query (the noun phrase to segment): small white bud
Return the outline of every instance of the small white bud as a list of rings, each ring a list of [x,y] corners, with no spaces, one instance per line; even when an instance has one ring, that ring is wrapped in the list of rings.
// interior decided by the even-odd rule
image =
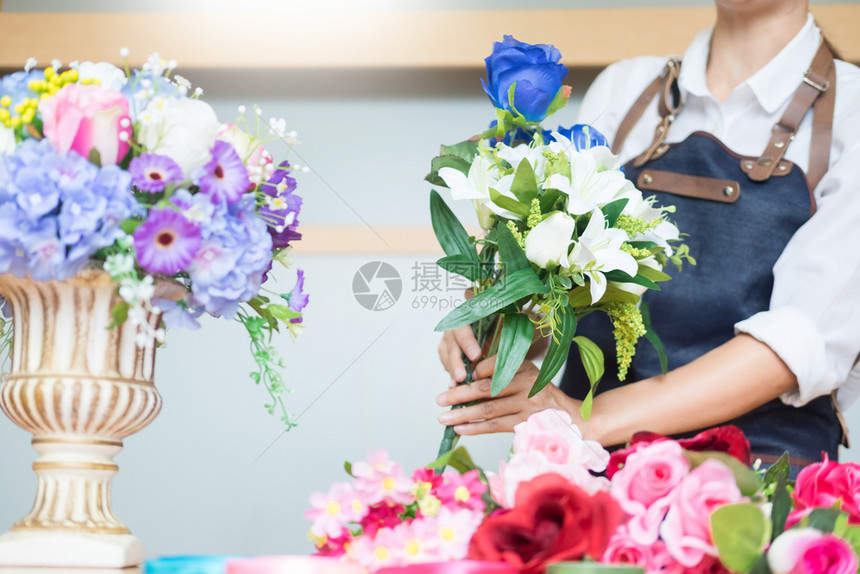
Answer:
[[[198,87],[194,89],[194,95],[199,97],[199,96],[203,95],[203,89],[199,87]]]
[[[58,59],[53,59],[51,62],[51,66],[55,71],[59,71],[62,67],[62,62]]]
[[[176,68],[178,65],[177,61],[174,59],[170,59],[167,64],[167,68],[171,70]]]
[[[69,68],[73,70],[78,70],[80,66],[80,62],[76,60],[69,63]]]
[[[38,65],[38,61],[34,58],[31,57],[27,59],[24,69],[27,72],[36,67]]]
[[[239,105],[238,108],[238,113],[241,115],[245,114],[246,110],[246,107],[243,105]]]
[[[129,140],[129,136],[128,132],[124,131],[122,131],[118,133],[119,140],[125,142]]]
[[[126,117],[125,117],[121,119],[120,124],[121,127],[126,128],[130,126],[130,119]]]
[[[120,57],[124,59],[129,57],[129,49],[126,47],[124,47],[120,49],[119,53]]]

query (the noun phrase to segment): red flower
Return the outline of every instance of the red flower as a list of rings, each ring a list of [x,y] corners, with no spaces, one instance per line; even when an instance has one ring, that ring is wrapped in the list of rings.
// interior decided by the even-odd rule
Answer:
[[[810,465],[801,470],[798,475],[794,492],[792,496],[796,507],[788,516],[787,527],[792,526],[815,508],[828,508],[837,505],[848,515],[850,524],[860,524],[860,466],[856,463],[840,463],[829,460],[827,454],[823,452],[823,462]]]
[[[386,527],[392,528],[404,521],[399,516],[405,512],[405,507],[401,505],[391,506],[384,504],[379,504],[374,506],[369,507],[368,512],[360,523],[364,534],[369,536],[374,537],[379,530]]]
[[[576,560],[587,556],[599,560],[607,546],[610,537],[622,520],[623,513],[615,500],[606,492],[601,491],[592,496],[556,473],[546,473],[520,485],[517,490],[515,505],[509,512],[489,517],[477,530],[470,541],[469,557],[483,560],[504,561],[520,569],[521,574],[538,574],[543,572],[548,563],[565,560]]]
[[[751,463],[751,454],[749,441],[738,427],[730,424],[705,430],[689,439],[681,439],[677,441],[683,449],[696,452],[714,451],[727,453],[749,467]],[[612,453],[606,471],[606,476],[611,479],[614,474],[623,467],[629,454],[636,451],[640,446],[663,440],[672,440],[668,437],[652,432],[638,432],[633,435],[630,446]]]

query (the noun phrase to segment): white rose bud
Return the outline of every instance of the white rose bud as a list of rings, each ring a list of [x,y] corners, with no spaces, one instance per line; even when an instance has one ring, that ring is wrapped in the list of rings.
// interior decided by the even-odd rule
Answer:
[[[210,151],[222,126],[212,108],[203,101],[184,98],[180,99],[169,98],[159,101],[154,99],[141,114],[149,120],[142,123],[138,136],[139,141],[149,152],[168,156],[181,167],[186,178],[191,178],[194,172],[210,160]]]
[[[576,225],[574,218],[562,212],[557,212],[541,222],[530,231],[525,240],[525,252],[528,259],[542,268],[550,268],[557,265],[564,267],[569,267],[568,252]]]

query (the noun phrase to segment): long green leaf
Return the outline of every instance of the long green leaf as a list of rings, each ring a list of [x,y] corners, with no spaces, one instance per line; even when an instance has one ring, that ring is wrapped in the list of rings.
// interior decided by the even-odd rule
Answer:
[[[506,306],[531,295],[546,293],[548,289],[532,269],[522,269],[511,274],[507,275],[503,281],[465,301],[442,319],[436,327],[435,331],[445,331],[468,325],[479,319],[493,314]]]
[[[456,255],[450,255],[437,260],[437,265],[451,273],[462,275],[471,281],[475,281],[489,277],[488,267],[483,266],[473,257],[458,254]]]
[[[556,94],[550,104],[544,117],[547,117],[566,106],[569,99],[572,87],[563,85]]]
[[[664,345],[656,332],[652,327],[650,315],[650,306],[643,300],[640,304],[640,313],[642,317],[643,325],[646,329],[645,336],[647,340],[651,343],[657,353],[661,368],[662,374],[667,374],[668,370],[668,359]]]
[[[441,145],[441,156],[449,155],[459,157],[466,160],[470,163],[478,153],[479,143],[478,141],[467,140],[453,145]]]
[[[506,273],[511,274],[522,269],[526,269],[530,268],[530,263],[525,254],[523,249],[516,240],[510,230],[505,226],[499,225],[495,231],[495,235],[498,247],[499,255],[504,267]]]
[[[780,459],[778,463],[768,471],[772,470],[784,460],[785,464],[784,468],[784,472],[780,471],[777,477],[776,487],[774,492],[772,509],[771,513],[772,527],[772,540],[784,532],[788,515],[793,507],[792,500],[787,488],[787,480],[789,475],[788,456],[787,451]]]
[[[492,379],[491,395],[496,396],[509,384],[525,359],[533,340],[535,325],[525,313],[505,314],[504,316],[496,363]]]
[[[607,280],[622,283],[632,283],[647,287],[647,288],[658,291],[661,290],[658,284],[650,280],[639,274],[632,277],[626,273],[620,270],[612,270],[604,274]]]
[[[609,227],[614,227],[618,218],[629,201],[627,198],[623,198],[611,202],[603,206],[602,211]]]
[[[529,207],[515,199],[509,197],[502,194],[493,188],[489,188],[490,199],[498,206],[516,214],[524,217],[528,215],[530,210]]]
[[[442,198],[436,191],[432,190],[430,196],[431,221],[437,239],[446,255],[458,255],[467,257],[478,262],[477,252],[474,244],[470,241],[470,237],[463,226]]]
[[[624,290],[613,284],[608,284],[606,291],[600,301],[602,304],[616,302],[637,304],[640,300],[639,296]],[[590,289],[585,286],[578,286],[570,291],[568,297],[570,306],[574,308],[584,308],[592,305]]]
[[[544,388],[559,371],[567,357],[573,340],[577,325],[576,317],[572,309],[564,306],[559,314],[560,333],[553,333],[549,346],[538,375],[529,394],[530,399]]]
[[[671,276],[661,271],[648,266],[644,264],[639,264],[637,275],[644,277],[649,280],[655,282],[660,282],[670,280]]]
[[[445,181],[439,176],[439,172],[442,168],[447,167],[454,168],[467,176],[471,166],[471,161],[455,155],[443,155],[435,157],[431,161],[431,172],[424,179],[430,183],[441,187],[448,187]]]
[[[590,388],[587,395],[580,408],[580,413],[583,418],[587,420],[590,416],[594,393],[600,379],[603,375],[605,369],[603,352],[595,343],[588,338],[583,336],[577,336],[572,339],[578,345],[583,366],[590,383]]]
[[[538,189],[536,177],[534,170],[528,159],[524,158],[516,168],[513,183],[512,181],[511,191],[519,201],[528,206],[533,199],[538,197]]]

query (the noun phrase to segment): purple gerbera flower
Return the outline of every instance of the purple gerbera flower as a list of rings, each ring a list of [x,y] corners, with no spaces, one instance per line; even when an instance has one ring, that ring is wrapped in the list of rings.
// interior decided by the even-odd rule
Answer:
[[[304,273],[300,268],[297,272],[297,280],[294,287],[288,296],[288,305],[291,310],[297,312],[301,312],[307,305],[309,301],[309,295],[303,292],[304,284]],[[298,317],[290,320],[290,323],[302,323],[302,317]]]
[[[265,194],[265,201],[259,210],[259,216],[267,223],[269,232],[273,240],[273,249],[277,250],[287,247],[291,241],[301,240],[301,234],[296,231],[298,224],[298,217],[302,204],[302,198],[294,193],[296,186],[296,180],[290,176],[290,164],[285,160],[278,167],[268,181],[260,188]]]
[[[213,202],[224,201],[231,204],[237,202],[250,186],[250,181],[247,170],[240,157],[233,147],[228,142],[217,140],[212,149],[212,159],[195,174],[195,182],[200,188],[202,192],[210,196]]]
[[[145,153],[133,159],[129,166],[129,172],[132,178],[132,184],[143,192],[155,193],[163,191],[168,184],[182,180],[183,173],[181,167],[170,158],[162,155]]]
[[[134,231],[134,244],[138,261],[142,268],[151,273],[175,274],[185,269],[200,249],[201,241],[201,230],[185,218],[181,213],[169,208],[152,209],[144,222]]]

